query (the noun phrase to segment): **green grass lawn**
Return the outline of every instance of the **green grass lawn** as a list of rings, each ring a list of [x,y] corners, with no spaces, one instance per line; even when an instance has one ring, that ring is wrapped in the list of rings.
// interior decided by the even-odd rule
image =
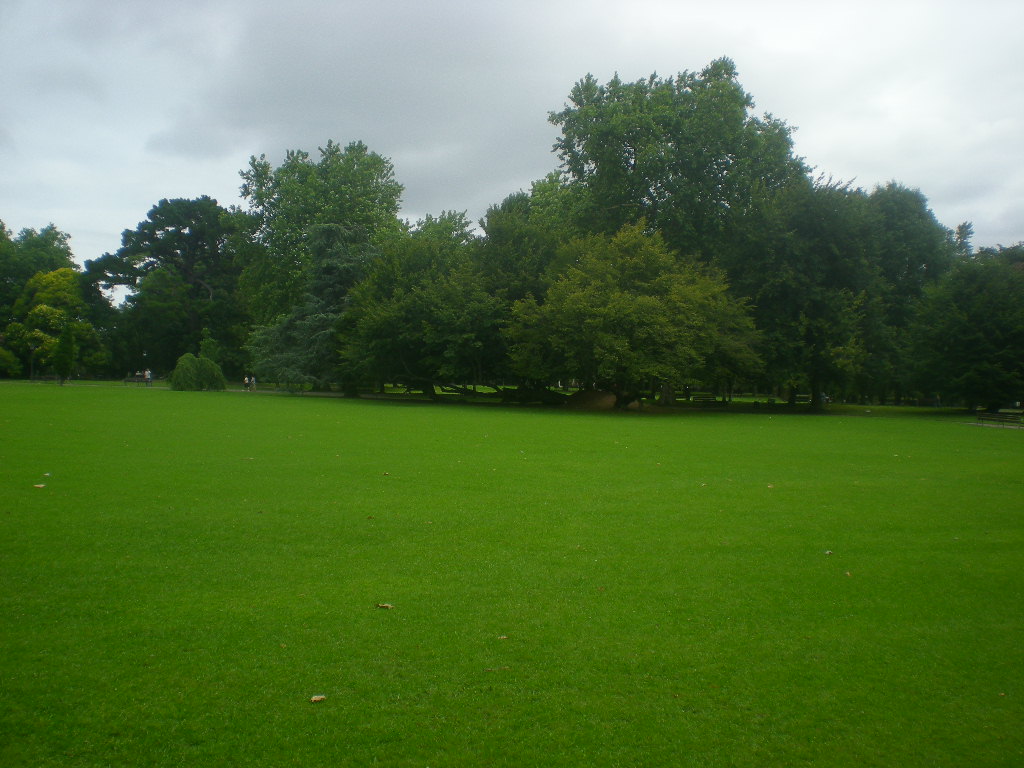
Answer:
[[[0,383],[0,766],[369,766],[1020,766],[1024,759],[1024,430],[976,427],[957,417],[916,416],[855,407],[817,416],[698,412],[669,416],[576,413],[499,407],[385,403],[242,393],[191,393],[121,386],[56,385]]]

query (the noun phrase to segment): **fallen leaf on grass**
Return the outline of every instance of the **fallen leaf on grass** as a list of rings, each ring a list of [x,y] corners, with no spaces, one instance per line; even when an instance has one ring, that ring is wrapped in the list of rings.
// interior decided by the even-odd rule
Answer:
[[[327,697],[324,695],[315,695],[310,698],[310,703],[316,703],[324,701]]]
[[[34,487],[37,488],[44,488],[46,487],[45,484],[35,484]]]
[[[376,607],[382,609],[393,609],[394,607],[392,604],[388,603],[378,603]]]

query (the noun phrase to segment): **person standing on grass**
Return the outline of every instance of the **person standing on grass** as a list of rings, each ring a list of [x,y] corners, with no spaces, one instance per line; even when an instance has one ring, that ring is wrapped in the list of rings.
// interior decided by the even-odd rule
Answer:
[[[249,390],[250,382],[249,377],[245,375],[244,380],[244,388],[247,392]]]
[[[256,391],[256,378],[253,374],[249,379],[250,387],[250,391]]]

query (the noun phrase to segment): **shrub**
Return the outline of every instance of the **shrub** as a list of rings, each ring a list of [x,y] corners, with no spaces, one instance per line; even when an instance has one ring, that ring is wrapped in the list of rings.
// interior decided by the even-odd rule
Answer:
[[[22,368],[21,364],[17,357],[9,350],[0,347],[0,375],[12,377],[20,375]]]
[[[178,390],[196,391],[209,390],[225,390],[227,385],[226,379],[219,365],[212,360],[204,357],[197,357],[190,353],[185,353],[178,360],[175,368],[170,375],[170,382],[173,389]]]

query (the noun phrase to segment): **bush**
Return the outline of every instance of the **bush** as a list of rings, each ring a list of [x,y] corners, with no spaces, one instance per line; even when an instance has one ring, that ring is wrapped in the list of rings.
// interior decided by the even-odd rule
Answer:
[[[191,391],[216,390],[225,390],[227,385],[226,379],[219,365],[212,360],[204,357],[197,357],[190,353],[185,353],[178,360],[175,368],[170,375],[170,382],[173,389]]]
[[[21,364],[17,357],[9,350],[0,347],[0,375],[14,377],[20,375],[22,370]]]

